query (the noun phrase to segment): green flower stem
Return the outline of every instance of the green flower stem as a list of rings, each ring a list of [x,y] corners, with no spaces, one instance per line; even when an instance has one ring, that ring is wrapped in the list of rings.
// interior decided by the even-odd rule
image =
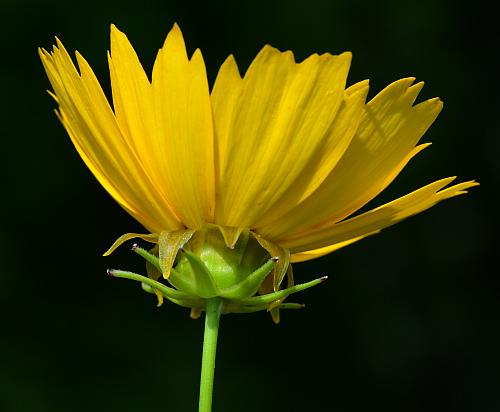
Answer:
[[[207,300],[206,307],[205,329],[204,334],[202,362],[201,372],[199,406],[199,412],[211,412],[212,408],[212,400],[216,353],[219,323],[222,310],[222,299],[215,297]]]

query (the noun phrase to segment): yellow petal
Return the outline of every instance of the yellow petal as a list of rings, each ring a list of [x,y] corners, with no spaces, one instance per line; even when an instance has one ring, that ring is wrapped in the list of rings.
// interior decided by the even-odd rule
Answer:
[[[253,62],[242,80],[239,75],[234,59],[230,57],[222,67],[217,78],[212,95],[217,136],[218,181],[216,219],[217,224],[229,226],[251,226],[269,210],[280,205],[282,196],[300,179],[303,172],[321,159],[323,163],[318,169],[316,180],[320,180],[324,170],[332,165],[349,144],[349,133],[342,134],[342,139],[330,139],[331,129],[344,97],[344,88],[351,57],[348,52],[338,56],[324,55],[314,55],[299,64],[295,63],[291,52],[282,53],[266,45]],[[330,159],[320,155],[325,148],[329,149]]]
[[[368,81],[358,83],[355,89],[347,89],[341,106],[338,113],[324,137],[323,141],[318,141],[317,147],[300,174],[296,180],[279,199],[278,203],[268,210],[254,225],[256,232],[266,233],[266,226],[271,225],[280,217],[288,213],[315,192],[328,176],[344,154],[350,143],[357,129],[364,111],[365,101],[368,90]]]
[[[168,199],[168,187],[161,173],[162,169],[158,166],[163,160],[155,149],[155,142],[162,137],[158,135],[155,120],[152,91],[151,85],[133,48],[125,35],[112,24],[111,29],[111,55],[108,55],[115,115],[124,139],[129,147],[133,149],[143,168],[155,195],[159,209],[157,215],[166,215],[161,219],[169,221],[160,230],[179,228],[178,220]]]
[[[288,213],[258,231],[268,239],[276,239],[302,232],[308,228],[316,226],[325,220],[338,222],[359,209],[383,190],[399,173],[411,158],[426,146],[415,147],[418,141],[435,119],[442,108],[442,102],[437,99],[432,99],[412,107],[415,100],[424,83],[412,85],[414,78],[400,80],[388,86],[367,104],[365,112],[355,136],[337,165],[314,193],[300,203]]]
[[[159,52],[154,65],[152,83],[157,132],[158,137],[153,143],[153,147],[161,161],[156,165],[160,168],[169,192],[169,197],[176,213],[184,224],[190,228],[199,228],[205,222],[213,222],[215,195],[213,124],[205,65],[200,51],[196,49],[190,61],[187,56],[183,38],[178,26],[174,25],[167,37],[164,46]]]
[[[108,56],[112,89],[114,111],[116,116],[117,122],[128,144],[133,147],[141,160],[145,160],[149,163],[152,150],[148,146],[154,132],[154,115],[151,85],[135,52],[124,33],[120,32],[115,26],[111,24],[111,52]]]
[[[220,187],[221,171],[226,171],[231,161],[230,154],[230,148],[234,141],[232,126],[233,119],[238,106],[239,99],[243,85],[235,59],[231,54],[221,66],[218,72],[211,95],[211,102],[214,114],[215,130],[216,184],[216,222],[220,223],[225,220],[218,217],[220,206]]]
[[[82,56],[77,53],[77,58],[80,74],[76,69],[70,57],[58,39],[52,53],[40,50],[41,57],[59,104],[59,117],[81,157],[102,185],[125,210],[152,232],[165,227],[178,227],[180,223],[161,211],[166,207],[158,204],[158,200],[148,178],[136,156],[124,139],[110,106],[92,70]]]
[[[341,242],[336,243],[332,245],[317,249],[299,253],[292,254],[290,262],[294,263],[306,261],[318,258],[333,252],[339,249],[352,244],[367,237],[377,233],[380,231],[375,231],[365,235],[359,236],[349,240]]]
[[[365,236],[397,223],[406,218],[421,212],[433,206],[443,200],[466,193],[466,189],[478,185],[475,181],[464,182],[450,187],[444,188],[456,178],[452,177],[434,182],[400,198],[360,215],[338,223],[331,221],[301,234],[279,240],[279,244],[284,247],[289,248],[292,254],[308,252],[313,253],[316,249],[331,247],[336,244]]]

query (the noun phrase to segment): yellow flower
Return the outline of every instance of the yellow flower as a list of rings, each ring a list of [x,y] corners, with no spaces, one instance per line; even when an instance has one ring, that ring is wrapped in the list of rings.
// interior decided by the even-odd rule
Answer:
[[[412,158],[429,144],[417,144],[442,109],[442,102],[437,98],[413,105],[423,85],[408,77],[392,83],[367,103],[368,80],[345,87],[351,59],[351,53],[313,55],[297,64],[291,51],[281,52],[269,46],[263,47],[242,78],[232,55],[223,63],[211,91],[208,85],[204,60],[198,49],[188,58],[180,28],[174,25],[156,59],[150,81],[126,36],[111,25],[111,51],[108,55],[113,104],[112,108],[87,62],[77,51],[78,71],[59,39],[51,52],[40,50],[40,56],[54,91],[53,96],[59,106],[57,113],[84,162],[113,198],[152,234],[143,237],[155,243],[161,241],[160,234],[180,234],[172,244],[181,247],[192,232],[213,224],[221,227],[227,244],[233,247],[243,230],[249,230],[270,250],[274,247],[291,256],[291,262],[313,259],[355,242],[428,208],[445,199],[462,194],[477,183],[471,181],[449,186],[454,177],[439,180],[370,211],[350,217],[388,186]],[[175,254],[163,259],[167,272],[173,263]],[[121,237],[120,242],[135,235]]]

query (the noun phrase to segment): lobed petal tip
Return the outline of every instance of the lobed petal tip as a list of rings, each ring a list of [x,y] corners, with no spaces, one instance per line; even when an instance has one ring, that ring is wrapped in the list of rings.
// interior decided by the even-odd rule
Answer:
[[[111,44],[115,41],[117,41],[120,36],[124,36],[124,34],[113,24],[111,24],[110,27],[110,36]]]
[[[432,104],[441,105],[442,107],[443,103],[443,102],[440,97],[436,97],[429,99],[423,103]]]
[[[411,85],[408,89],[408,91],[411,91],[416,94],[414,95],[417,96],[424,86],[425,85],[424,81],[420,81],[414,84],[412,83],[417,79],[414,77],[412,77],[413,81],[410,83]]]
[[[172,26],[172,27],[167,35],[167,37],[172,35],[173,36],[184,38],[181,30],[180,27],[177,22],[174,22]]]
[[[113,45],[113,42],[128,41],[128,39],[125,33],[120,30],[116,25],[112,24],[110,26],[110,35],[111,45]]]
[[[258,54],[257,56],[262,53],[281,53],[281,51],[275,47],[270,44],[266,43],[261,49]]]
[[[241,75],[239,69],[235,56],[233,54],[229,54],[224,61],[219,70],[219,74],[220,73],[224,71],[228,71],[232,73],[237,78],[241,79]]]
[[[410,76],[409,77],[405,77],[395,81],[387,86],[386,89],[392,86],[395,86],[400,87],[403,89],[407,89],[411,88],[413,84],[416,80],[416,77]]]
[[[202,62],[204,65],[204,61],[203,56],[201,50],[202,49],[196,48],[192,55],[190,59],[190,61],[194,61],[198,60]]]
[[[342,58],[350,62],[352,61],[353,55],[351,51],[344,51],[339,54],[338,57]]]
[[[439,189],[436,190],[438,191],[444,188],[449,185],[458,178],[456,177],[458,176],[452,176],[438,180],[433,183],[430,184],[433,185],[439,186]]]
[[[79,65],[80,67],[80,64],[86,62],[85,58],[83,56],[80,52],[76,50],[75,53],[75,55],[77,62]]]
[[[56,45],[54,45],[54,50],[55,52],[58,48],[60,49],[64,49],[64,47],[62,42],[56,35],[55,38]]]
[[[467,185],[467,188],[471,188],[473,187],[480,186],[480,183],[478,181],[474,180],[470,180],[462,183],[465,185]]]
[[[171,50],[177,52],[181,51],[182,54],[186,54],[185,44],[183,35],[178,24],[174,23],[171,29],[168,33],[166,37],[163,45],[163,49],[167,50]]]

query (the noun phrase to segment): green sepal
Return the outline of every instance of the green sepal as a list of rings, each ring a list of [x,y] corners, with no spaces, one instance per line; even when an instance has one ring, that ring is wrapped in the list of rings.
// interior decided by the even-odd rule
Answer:
[[[174,268],[172,268],[168,280],[175,288],[184,292],[187,294],[195,296],[197,290],[194,286],[190,275],[189,279],[184,272],[183,275],[185,276],[180,275]],[[149,252],[144,249],[134,245],[132,250],[138,254],[146,260],[146,262],[153,266],[155,269],[160,270],[159,258],[153,254]],[[187,257],[186,251],[183,252],[186,257]],[[148,270],[148,277],[151,277],[150,274]]]
[[[180,251],[187,259],[193,272],[193,280],[196,279],[198,284],[194,288],[191,281],[183,276],[179,275],[175,269],[172,269],[171,274],[168,280],[178,289],[190,293],[199,292],[200,280],[207,279],[208,281],[204,288],[208,293],[207,286],[210,288],[210,293],[218,292],[220,296],[229,299],[237,299],[243,296],[251,296],[255,295],[266,276],[272,271],[278,259],[275,257],[270,259],[240,282],[229,288],[217,291],[217,286],[215,285],[211,275],[206,266],[197,256],[186,250]],[[158,257],[142,248],[135,245],[131,249],[147,261],[151,265],[159,270],[159,261]],[[150,293],[154,293],[154,289],[150,290],[144,289]],[[148,270],[148,277],[151,277]],[[199,297],[206,297],[201,295]]]
[[[254,296],[249,298],[244,299],[240,299],[240,303],[244,305],[258,305],[262,304],[267,305],[278,299],[283,299],[290,295],[304,290],[317,285],[321,283],[328,278],[326,276],[301,284],[296,285],[276,292],[258,296]]]
[[[159,259],[158,257],[144,249],[134,244],[132,248],[132,250],[143,258],[157,269],[160,270]],[[154,279],[154,277],[150,276],[148,277],[150,277]],[[158,248],[155,247],[153,250]]]
[[[192,253],[183,249],[182,252],[182,257],[185,258],[189,266],[190,270],[187,270],[185,263],[182,258],[178,265],[182,274],[182,278],[187,277],[188,274],[191,275],[189,281],[186,281],[186,285],[183,287],[175,285],[178,289],[186,291],[188,293],[192,293],[206,299],[221,295],[212,277],[212,275],[202,260]],[[171,279],[172,283],[173,283],[174,279]],[[192,290],[185,289],[187,288],[192,289]]]
[[[155,245],[149,252],[142,248],[138,247],[135,243],[132,247],[132,250],[138,254],[146,260],[146,270],[148,278],[152,279],[157,280],[162,277],[159,267],[159,258],[153,253],[158,253],[158,245]],[[146,292],[156,294],[158,302],[157,306],[161,306],[163,303],[163,295],[156,289],[152,288],[146,284],[142,283],[142,287]],[[148,290],[149,287],[152,290]]]
[[[276,324],[280,321],[280,309],[299,309],[304,306],[296,303],[284,303],[285,299],[290,295],[321,283],[326,277],[318,279],[298,285],[294,284],[289,251],[264,239],[248,229],[231,228],[210,224],[198,230],[163,231],[159,235],[148,235],[147,241],[153,241],[156,236],[157,244],[149,251],[134,245],[132,250],[146,260],[147,277],[131,272],[113,270],[108,273],[114,276],[140,281],[144,290],[157,296],[159,306],[165,298],[183,307],[191,308],[191,318],[198,318],[206,308],[207,302],[216,297],[221,299],[224,313],[249,313],[259,311],[268,311]],[[136,237],[136,234],[128,234],[119,239],[120,243],[129,238]],[[278,290],[287,274],[287,288]],[[162,277],[166,278],[171,287],[159,282]]]
[[[286,298],[279,299],[272,302],[268,305],[267,309],[274,323],[276,324],[280,323],[280,306]],[[273,276],[267,277],[259,289],[259,294],[263,295],[275,292],[274,281]],[[294,286],[294,279],[292,267],[293,266],[289,265],[286,272],[287,278],[287,288]]]
[[[155,294],[155,289],[151,286],[143,282],[141,282],[141,287],[143,290],[144,291],[150,294]]]
[[[191,296],[187,294],[167,286],[157,281],[133,272],[112,269],[107,271],[109,275],[115,277],[129,279],[137,281],[147,285],[154,289],[158,290],[168,299],[175,303],[180,304],[179,302],[183,302],[183,306],[190,304],[188,307],[194,307],[198,302],[198,306],[203,306],[201,299],[195,296]]]
[[[225,303],[223,312],[224,314],[229,313],[252,313],[260,311],[264,311],[267,309],[267,305],[247,306],[230,304],[232,303],[230,302]],[[295,310],[302,309],[306,306],[304,304],[294,303],[282,303],[279,307],[279,309],[290,309]]]
[[[222,290],[220,296],[225,298],[232,299],[238,299],[242,296],[253,296],[258,290],[261,284],[265,278],[273,269],[278,259],[276,258],[271,258],[265,263],[237,284],[229,288]]]
[[[268,309],[269,303],[279,300],[281,302],[286,297],[292,294],[309,288],[323,282],[328,277],[323,277],[318,279],[291,287],[280,291],[265,295],[257,296],[245,299],[235,299],[223,298],[223,313],[249,313],[266,310],[294,309],[302,309],[304,305],[296,303],[281,303],[272,309]],[[196,320],[205,309],[208,299],[204,299],[197,296],[191,296],[185,293],[166,286],[159,282],[141,275],[132,272],[117,270],[108,270],[108,274],[112,276],[134,280],[141,282],[141,286],[147,293],[160,294],[174,303],[191,309],[191,317]],[[270,270],[269,266],[262,270]]]

